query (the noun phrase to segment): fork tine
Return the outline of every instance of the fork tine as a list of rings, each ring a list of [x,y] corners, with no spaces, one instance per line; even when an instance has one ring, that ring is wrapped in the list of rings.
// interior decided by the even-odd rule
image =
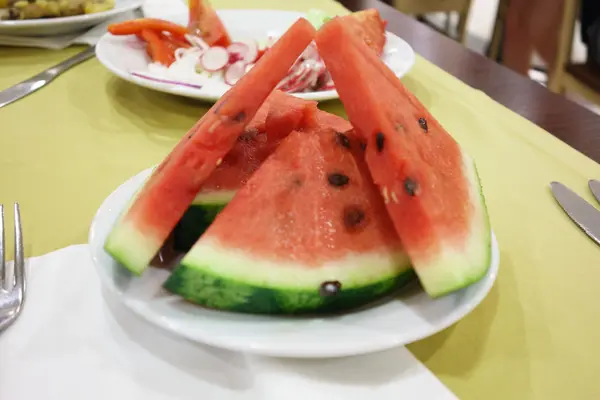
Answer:
[[[7,272],[5,266],[5,246],[4,241],[5,243],[4,236],[4,209],[2,204],[0,204],[0,289],[6,289],[7,287],[6,281],[7,277]]]
[[[25,280],[24,279],[25,271],[24,264],[24,248],[23,243],[21,221],[19,204],[15,202],[14,207],[14,229],[15,239],[14,262],[14,270],[15,288],[19,290],[23,293],[25,288],[24,285]]]

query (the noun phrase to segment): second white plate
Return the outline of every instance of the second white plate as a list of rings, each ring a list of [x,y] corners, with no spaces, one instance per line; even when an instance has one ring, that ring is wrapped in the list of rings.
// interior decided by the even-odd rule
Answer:
[[[106,238],[119,214],[149,175],[151,170],[146,170],[125,182],[106,199],[96,214],[90,230],[89,243],[95,266],[107,293],[150,322],[177,335],[191,340],[226,349],[271,356],[309,358],[335,357],[356,355],[384,350],[416,341],[434,334],[452,325],[471,312],[488,294],[497,276],[499,265],[499,252],[496,238],[492,234],[492,256],[489,271],[480,281],[462,290],[434,300],[417,287],[403,289],[400,293],[384,302],[362,310],[341,315],[322,317],[286,317],[250,315],[211,310],[187,303],[177,296],[169,294],[161,288],[170,271],[150,267],[140,278],[133,276],[104,251],[103,246]]]
[[[146,70],[149,60],[144,45],[136,36],[114,36],[108,33],[100,39],[96,49],[96,54],[99,61],[108,69],[121,78],[134,84],[167,93],[211,101],[216,101],[231,87],[220,81],[213,81],[199,89],[195,88],[152,81],[132,75],[132,71]],[[281,35],[299,18],[305,16],[305,13],[277,10],[217,10],[219,15],[233,39],[255,39],[262,42],[270,35]],[[400,77],[407,73],[415,62],[415,53],[408,43],[392,33],[387,32],[387,41],[382,58],[387,65]],[[187,20],[187,9],[179,7],[161,12],[161,18],[170,20],[185,25]],[[301,98],[319,101],[338,98],[338,93],[334,90],[306,93],[294,94]],[[146,17],[150,8],[145,7],[144,12]]]

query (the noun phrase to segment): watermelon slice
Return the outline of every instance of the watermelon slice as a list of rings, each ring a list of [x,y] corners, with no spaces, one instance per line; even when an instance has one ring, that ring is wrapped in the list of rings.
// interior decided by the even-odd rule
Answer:
[[[351,122],[367,143],[366,160],[375,183],[380,189],[389,213],[424,288],[430,296],[437,297],[464,287],[480,279],[488,271],[491,254],[491,231],[484,198],[474,162],[418,100],[368,47],[352,33],[343,19],[336,18],[323,26],[316,36],[316,43],[336,86]]]
[[[189,0],[189,10],[188,29],[196,35],[202,38],[204,42],[210,46],[221,46],[225,48],[231,44],[231,39],[224,25],[211,5],[208,0]]]
[[[237,190],[246,183],[249,178],[259,167],[268,156],[272,154],[282,140],[294,130],[302,129],[306,120],[312,120],[318,110],[316,102],[301,99],[283,92],[275,90],[267,99],[257,112],[238,139],[232,150],[224,157],[223,161],[215,170],[203,185],[200,192],[177,225],[173,233],[174,238],[173,245],[175,250],[185,252],[189,250],[218,214],[232,198]],[[350,129],[348,122],[340,118],[344,123],[345,130]]]
[[[316,30],[304,19],[298,19],[251,70],[216,103],[184,137],[155,170],[126,211],[122,214],[106,240],[105,250],[135,274],[141,274],[158,251],[208,178],[226,155],[234,146],[238,138],[259,108],[313,38]]]
[[[293,313],[342,311],[363,305],[394,290],[414,275],[380,196],[364,163],[362,151],[352,132],[340,133],[328,126],[316,124],[310,131],[292,132],[237,193],[184,258],[164,284],[165,288],[191,302],[212,308],[249,313]]]
[[[386,23],[381,17],[377,9],[367,9],[350,14],[339,18],[352,30],[355,35],[361,39],[375,52],[377,56],[381,56],[386,42],[386,35],[385,33]]]

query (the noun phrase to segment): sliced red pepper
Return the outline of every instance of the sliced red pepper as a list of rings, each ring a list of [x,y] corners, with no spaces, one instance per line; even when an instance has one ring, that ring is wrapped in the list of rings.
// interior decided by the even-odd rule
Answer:
[[[153,30],[147,29],[143,29],[141,32],[141,36],[147,44],[147,51],[151,57],[153,61],[162,64],[166,66],[170,66],[175,60],[174,51],[170,48],[165,40],[164,41],[161,35]]]
[[[140,34],[144,30],[151,30],[159,32],[168,32],[174,35],[180,36],[182,37],[189,32],[186,27],[169,21],[152,18],[143,18],[139,19],[129,20],[117,23],[111,24],[107,27],[109,32],[114,35],[129,35]]]

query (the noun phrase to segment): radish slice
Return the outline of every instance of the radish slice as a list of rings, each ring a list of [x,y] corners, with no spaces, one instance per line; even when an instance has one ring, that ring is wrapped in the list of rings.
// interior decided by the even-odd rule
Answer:
[[[246,71],[246,63],[241,60],[230,65],[225,72],[224,76],[224,80],[227,84],[232,86],[236,84],[242,77]]]
[[[243,59],[243,61],[244,61],[248,64],[255,62],[258,55],[258,44],[255,40],[251,39],[248,39],[238,43],[246,45],[247,47],[247,51]]]
[[[190,34],[183,35],[189,43],[196,47],[198,47],[202,49],[202,50],[206,50],[210,48],[210,46],[199,37],[191,34]]]
[[[215,72],[220,70],[225,67],[228,63],[229,59],[229,54],[225,48],[219,46],[215,46],[208,49],[204,51],[200,59],[200,62],[203,69],[209,72]]]
[[[233,64],[234,63],[241,60],[244,60],[248,54],[249,49],[247,44],[240,42],[235,42],[230,45],[226,48],[229,54],[229,63]]]

